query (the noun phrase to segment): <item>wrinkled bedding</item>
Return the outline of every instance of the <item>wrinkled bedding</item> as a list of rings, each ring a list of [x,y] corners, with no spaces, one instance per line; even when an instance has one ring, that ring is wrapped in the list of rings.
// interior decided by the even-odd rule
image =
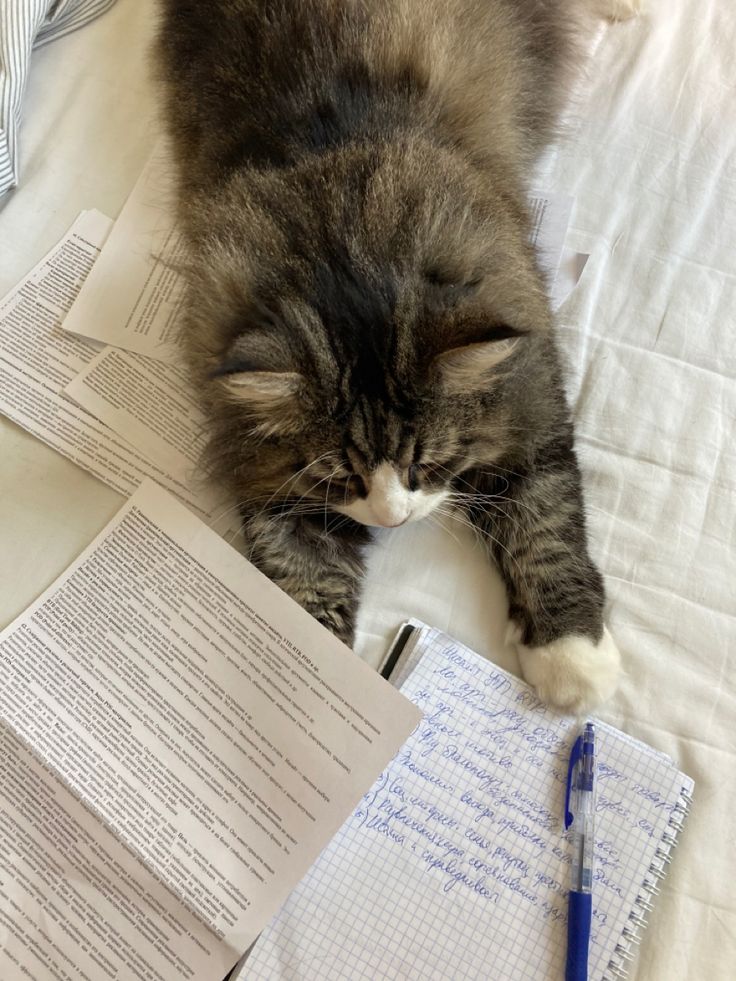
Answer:
[[[601,717],[672,756],[696,782],[694,805],[631,972],[636,981],[724,980],[736,977],[736,554],[734,550],[736,507],[736,346],[736,6],[729,0],[659,0],[649,18],[604,30],[566,125],[563,143],[544,161],[537,185],[570,193],[576,200],[567,246],[591,255],[581,280],[559,315],[587,492],[592,549],[607,578],[610,626],[623,653],[627,676]],[[21,127],[22,185],[0,204],[0,294],[4,293],[58,240],[81,208],[95,207],[115,217],[158,135],[146,50],[154,25],[147,0],[125,0],[83,30],[35,52]],[[371,557],[356,650],[375,664],[399,622],[411,614],[445,630],[514,672],[519,668],[505,644],[505,597],[499,580],[463,526],[424,523],[381,534]],[[21,611],[82,549],[122,502],[115,493],[8,422],[0,418],[0,626]]]

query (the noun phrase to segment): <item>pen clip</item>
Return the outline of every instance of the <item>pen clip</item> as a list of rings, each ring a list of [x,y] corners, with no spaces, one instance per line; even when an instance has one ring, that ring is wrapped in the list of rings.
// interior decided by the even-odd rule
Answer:
[[[574,820],[574,816],[570,809],[570,799],[574,769],[576,765],[581,759],[583,751],[583,737],[581,734],[575,741],[572,748],[570,756],[567,776],[565,804],[564,826],[566,830],[571,826]]]

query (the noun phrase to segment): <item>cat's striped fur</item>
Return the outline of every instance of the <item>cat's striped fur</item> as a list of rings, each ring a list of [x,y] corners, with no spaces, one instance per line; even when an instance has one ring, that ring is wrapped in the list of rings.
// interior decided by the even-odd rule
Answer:
[[[434,506],[459,510],[479,529],[508,586],[511,616],[519,626],[523,668],[552,702],[575,709],[606,695],[614,684],[619,655],[603,634],[603,586],[587,550],[580,481],[544,282],[527,241],[526,183],[531,165],[553,130],[578,53],[585,0],[212,0],[166,0],[160,36],[159,60],[179,178],[180,217],[192,253],[184,329],[194,378],[210,419],[210,459],[213,471],[239,497],[250,558],[273,580],[347,643],[352,639],[369,524],[396,524],[419,517]]]

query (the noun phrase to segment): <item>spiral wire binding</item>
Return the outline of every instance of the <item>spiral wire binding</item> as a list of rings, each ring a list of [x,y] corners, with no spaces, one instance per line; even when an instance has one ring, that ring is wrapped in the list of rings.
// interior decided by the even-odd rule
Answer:
[[[670,816],[669,824],[663,833],[652,862],[646,874],[634,905],[608,966],[604,972],[602,981],[620,981],[628,976],[630,965],[636,955],[635,947],[641,942],[642,934],[647,922],[647,915],[653,910],[653,898],[660,893],[659,883],[665,877],[678,837],[692,800],[692,795],[687,789],[683,788]]]

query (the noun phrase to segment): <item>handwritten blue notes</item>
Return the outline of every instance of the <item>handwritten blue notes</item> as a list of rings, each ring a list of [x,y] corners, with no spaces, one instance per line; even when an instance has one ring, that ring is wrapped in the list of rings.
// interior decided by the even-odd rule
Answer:
[[[425,712],[423,721],[307,875],[258,942],[241,975],[246,979],[320,981],[335,979],[429,979],[472,978],[535,981],[561,978],[564,972],[570,847],[562,832],[562,812],[567,761],[576,723],[547,711],[529,687],[436,630],[419,630],[397,673],[401,690]],[[590,979],[602,978],[648,876],[686,780],[668,758],[599,722],[600,758]]]

